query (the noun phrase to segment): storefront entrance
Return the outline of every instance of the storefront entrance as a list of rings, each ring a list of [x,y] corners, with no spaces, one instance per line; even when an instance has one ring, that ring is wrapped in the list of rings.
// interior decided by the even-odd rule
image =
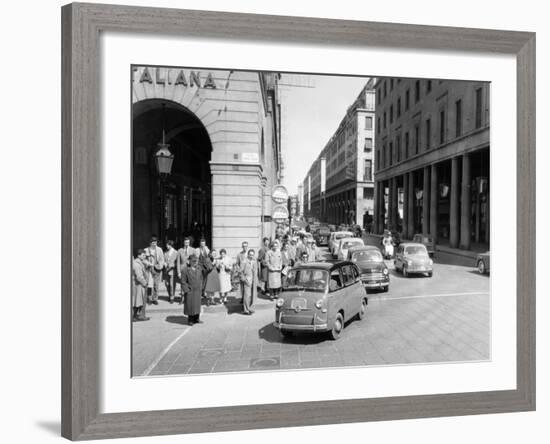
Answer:
[[[159,99],[149,99],[134,103],[132,109],[132,149],[133,157],[132,194],[133,198],[132,219],[132,239],[134,249],[146,246],[152,235],[157,235],[164,245],[168,239],[175,241],[177,246],[182,244],[184,237],[189,236],[193,238],[195,246],[203,236],[211,246],[212,226],[212,201],[210,164],[212,147],[208,132],[200,120],[191,112],[181,105],[171,101]],[[170,174],[162,177],[158,172],[155,157],[164,133],[170,152],[175,155]]]

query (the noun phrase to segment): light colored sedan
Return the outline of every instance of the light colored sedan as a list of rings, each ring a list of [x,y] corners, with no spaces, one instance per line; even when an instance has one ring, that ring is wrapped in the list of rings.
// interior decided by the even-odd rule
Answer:
[[[341,239],[349,237],[353,237],[353,233],[348,231],[336,231],[331,233],[329,241],[329,249],[332,256],[335,257],[337,256],[337,250]]]
[[[340,260],[346,260],[348,255],[348,250],[353,247],[364,246],[364,242],[361,238],[351,237],[345,237],[340,240],[336,253],[337,258]]]
[[[482,274],[490,273],[490,251],[486,251],[488,252],[478,254],[476,260],[476,266],[479,273]]]
[[[433,262],[430,258],[427,249],[425,245],[418,243],[401,243],[397,249],[394,262],[396,271],[401,271],[401,272],[405,278],[410,274],[425,274],[429,277],[432,277],[433,271]]]

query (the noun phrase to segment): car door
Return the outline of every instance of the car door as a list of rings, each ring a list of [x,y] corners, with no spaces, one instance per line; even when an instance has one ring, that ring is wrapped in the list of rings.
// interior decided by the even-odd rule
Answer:
[[[394,263],[395,265],[396,271],[401,270],[403,265],[403,246],[399,246],[397,249],[397,250]]]
[[[343,282],[343,277],[340,268],[342,267],[337,267],[332,270],[330,274],[329,287],[328,308],[328,312],[329,328],[332,328],[336,315],[341,309],[345,310],[344,306],[343,297],[345,290]]]
[[[354,294],[354,290],[355,278],[353,273],[352,266],[350,264],[342,266],[342,272],[344,287],[343,295],[344,301],[343,305],[344,309],[344,316],[346,321],[353,317],[357,312],[358,308],[355,302],[356,297]]]

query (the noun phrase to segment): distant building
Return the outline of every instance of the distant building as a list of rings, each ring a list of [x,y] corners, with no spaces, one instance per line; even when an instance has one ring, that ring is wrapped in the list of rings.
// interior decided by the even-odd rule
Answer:
[[[304,215],[333,224],[349,224],[370,225],[372,221],[374,208],[374,177],[373,173],[375,150],[374,124],[375,120],[375,93],[374,89],[375,79],[370,79],[348,110],[337,129],[311,166],[303,182],[304,202]]]
[[[375,230],[381,233],[386,227],[401,232],[405,238],[410,238],[416,233],[430,233],[438,243],[469,250],[474,242],[488,247],[490,235],[490,196],[489,192],[490,174],[490,84],[482,82],[412,79],[379,78],[376,84],[376,146],[377,152],[375,174],[376,185]]]

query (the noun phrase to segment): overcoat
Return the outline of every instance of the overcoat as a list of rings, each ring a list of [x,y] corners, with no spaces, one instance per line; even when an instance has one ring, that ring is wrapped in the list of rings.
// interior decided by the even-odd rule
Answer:
[[[281,277],[281,273],[283,266],[283,262],[282,255],[280,250],[272,251],[274,250],[269,250],[266,254],[266,260],[268,271],[268,282],[269,288],[273,289],[277,289],[282,286]]]
[[[182,289],[185,293],[184,310],[185,315],[190,316],[199,315],[201,310],[201,300],[203,284],[203,271],[201,265],[194,267],[188,266],[183,269],[181,275],[181,283]]]
[[[258,266],[258,262],[254,260],[245,259],[241,264],[240,271],[241,269],[241,288],[243,300],[243,304],[247,303],[247,307],[251,307],[257,297],[258,277],[259,277]]]
[[[134,259],[132,266],[132,307],[141,307],[146,303],[147,293],[148,275],[145,264],[139,259]]]

